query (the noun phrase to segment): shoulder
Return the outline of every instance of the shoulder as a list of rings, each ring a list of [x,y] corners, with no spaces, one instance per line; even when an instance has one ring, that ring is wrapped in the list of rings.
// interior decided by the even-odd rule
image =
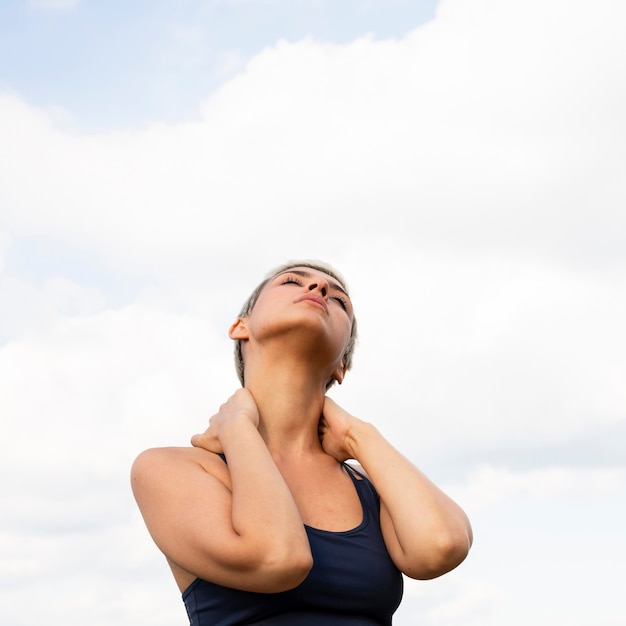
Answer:
[[[131,466],[131,480],[134,489],[149,484],[167,482],[187,474],[201,472],[212,476],[225,484],[230,485],[230,479],[227,466],[219,455],[200,448],[192,447],[163,447],[146,449],[138,455]]]
[[[136,457],[132,467],[133,472],[140,471],[153,470],[166,465],[184,463],[196,463],[202,465],[212,465],[213,461],[212,457],[220,461],[218,456],[201,449],[188,446],[190,447],[170,447],[150,448],[143,451]]]

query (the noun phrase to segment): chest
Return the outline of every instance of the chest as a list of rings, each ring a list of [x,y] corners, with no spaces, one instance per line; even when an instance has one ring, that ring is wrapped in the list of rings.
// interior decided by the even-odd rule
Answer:
[[[402,576],[390,559],[380,530],[378,500],[366,480],[354,483],[347,477],[353,493],[358,490],[356,497],[360,504],[362,520],[350,530],[335,532],[310,527],[306,527],[314,562],[313,567],[304,582],[294,589],[276,594],[257,594],[224,587],[197,579],[183,595],[192,624],[256,624],[316,626],[321,623],[345,626],[388,626],[402,596]]]
[[[354,481],[341,466],[328,471],[315,473],[300,472],[296,473],[286,473],[285,478],[305,525],[322,530],[336,532],[342,532],[350,530],[358,526],[363,521],[363,508]]]

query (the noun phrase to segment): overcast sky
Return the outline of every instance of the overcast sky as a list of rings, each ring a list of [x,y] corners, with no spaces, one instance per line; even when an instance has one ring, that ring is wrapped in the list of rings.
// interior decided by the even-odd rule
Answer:
[[[185,609],[163,558],[151,542],[130,493],[128,474],[134,456],[149,446],[186,444],[238,385],[226,331],[246,296],[268,270],[288,259],[325,259],[347,276],[361,329],[353,371],[331,395],[349,411],[371,422],[466,509],[473,523],[476,543],[465,564],[439,580],[408,584],[395,625],[444,626],[622,626],[626,621],[626,453],[626,5],[620,0],[367,0],[180,0],[176,1],[4,0],[0,6],[0,531],[0,620],[3,626],[118,626],[186,624]]]

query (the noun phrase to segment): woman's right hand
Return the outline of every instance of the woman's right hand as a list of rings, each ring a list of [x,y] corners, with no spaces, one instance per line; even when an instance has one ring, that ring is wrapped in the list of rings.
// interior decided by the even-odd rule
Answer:
[[[243,388],[236,391],[225,403],[221,405],[217,413],[210,418],[209,422],[209,426],[204,433],[192,435],[191,444],[195,447],[202,448],[215,453],[221,453],[224,451],[220,439],[220,434],[223,428],[242,418],[248,419],[257,429],[259,422],[259,414],[257,406],[250,392]]]

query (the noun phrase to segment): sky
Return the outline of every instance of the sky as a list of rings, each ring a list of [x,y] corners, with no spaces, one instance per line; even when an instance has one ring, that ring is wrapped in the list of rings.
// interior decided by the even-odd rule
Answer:
[[[353,369],[331,396],[351,413],[374,424],[393,444],[462,505],[473,523],[475,542],[467,561],[443,578],[425,582],[408,581],[395,626],[624,625],[626,582],[621,565],[626,559],[626,134],[626,6],[618,0],[447,0],[435,1],[261,0],[168,1],[7,0],[0,5],[0,578],[0,616],[3,626],[47,624],[110,626],[186,624],[185,609],[162,556],[153,545],[130,493],[128,469],[141,449],[186,444],[238,385],[227,330],[245,298],[269,269],[291,259],[325,259],[346,276],[359,320],[360,336]]]

